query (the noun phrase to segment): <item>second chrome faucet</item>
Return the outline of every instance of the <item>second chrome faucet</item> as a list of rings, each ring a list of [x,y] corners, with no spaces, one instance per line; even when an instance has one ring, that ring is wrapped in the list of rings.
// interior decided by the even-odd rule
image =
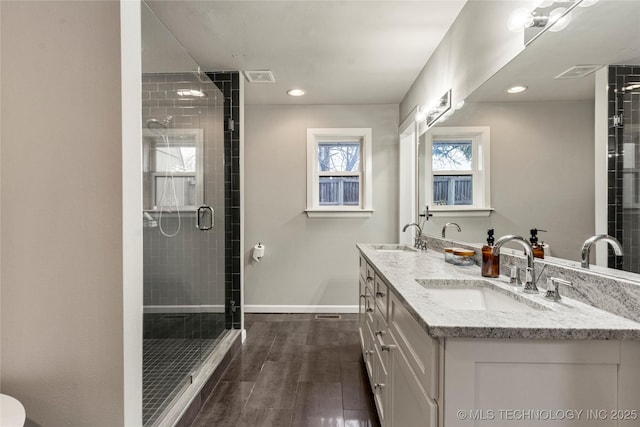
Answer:
[[[508,242],[516,242],[523,246],[527,257],[527,262],[526,277],[523,292],[528,293],[538,293],[539,291],[535,283],[534,259],[533,250],[531,244],[521,236],[513,235],[507,235],[498,239],[492,249],[492,254],[499,257],[501,247]]]
[[[441,234],[443,239],[447,238],[446,237],[446,229],[451,226],[456,228],[458,232],[461,232],[461,228],[460,227],[457,223],[451,222],[447,223],[442,227],[442,232]]]

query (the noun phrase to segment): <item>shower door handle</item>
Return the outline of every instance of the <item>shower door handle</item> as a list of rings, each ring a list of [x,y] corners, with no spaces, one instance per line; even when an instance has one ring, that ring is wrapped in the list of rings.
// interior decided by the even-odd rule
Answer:
[[[212,229],[214,225],[214,211],[212,207],[204,205],[198,208],[196,218],[196,226],[199,230],[203,231],[207,231]],[[201,218],[206,211],[209,211],[210,217],[209,227],[201,224]]]

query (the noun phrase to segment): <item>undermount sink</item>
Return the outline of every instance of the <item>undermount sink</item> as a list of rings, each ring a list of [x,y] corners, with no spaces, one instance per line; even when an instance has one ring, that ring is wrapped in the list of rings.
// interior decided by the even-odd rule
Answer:
[[[379,252],[419,252],[416,248],[408,245],[402,244],[377,244],[372,246],[373,249]]]
[[[430,299],[435,303],[441,306],[457,310],[524,312],[533,312],[547,309],[544,306],[503,289],[485,280],[460,280],[438,279],[416,279],[418,283],[424,287]]]

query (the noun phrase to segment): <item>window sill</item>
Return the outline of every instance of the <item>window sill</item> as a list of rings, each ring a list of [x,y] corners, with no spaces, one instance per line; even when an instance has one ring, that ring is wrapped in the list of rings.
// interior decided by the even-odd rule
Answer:
[[[341,209],[306,209],[305,212],[309,218],[370,218],[374,211],[373,209],[355,209],[351,210]]]
[[[492,208],[474,208],[448,207],[446,208],[430,208],[428,213],[433,214],[433,217],[488,217],[494,209]]]

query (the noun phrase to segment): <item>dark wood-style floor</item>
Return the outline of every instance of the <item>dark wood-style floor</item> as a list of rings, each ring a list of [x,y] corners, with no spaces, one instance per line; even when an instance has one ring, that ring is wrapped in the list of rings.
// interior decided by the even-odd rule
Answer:
[[[314,314],[246,314],[245,319],[247,339],[198,415],[192,427],[378,427],[379,423],[360,351],[357,315],[343,313],[340,320],[316,320]]]

